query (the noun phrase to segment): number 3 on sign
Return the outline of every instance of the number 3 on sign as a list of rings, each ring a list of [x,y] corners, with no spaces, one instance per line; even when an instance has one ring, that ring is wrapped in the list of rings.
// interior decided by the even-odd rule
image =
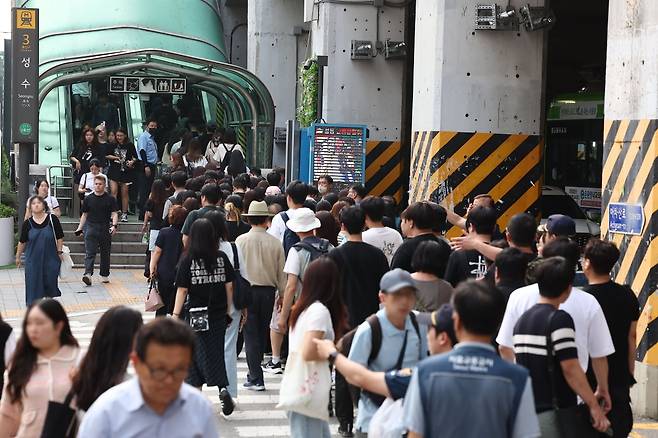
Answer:
[[[22,37],[22,45],[25,47],[30,45],[30,39],[29,34],[23,34]]]

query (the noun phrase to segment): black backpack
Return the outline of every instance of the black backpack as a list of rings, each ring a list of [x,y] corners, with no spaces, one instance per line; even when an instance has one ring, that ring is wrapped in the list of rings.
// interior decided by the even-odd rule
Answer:
[[[233,149],[230,155],[230,159],[228,167],[226,173],[234,177],[234,178],[241,174],[246,173],[246,164],[244,155],[240,149]]]
[[[284,232],[283,239],[283,244],[285,256],[287,257],[290,250],[294,245],[300,242],[300,239],[298,235],[292,231],[287,227],[287,223],[290,219],[287,212],[282,212],[281,217],[286,225],[286,228]]]
[[[231,149],[229,150],[226,145],[226,144],[222,143],[223,148],[225,149],[225,153],[223,158],[220,164],[220,171],[225,171],[225,169],[229,167],[231,159],[232,153],[236,146],[237,145],[233,144]]]
[[[381,324],[376,314],[372,314],[366,320],[370,327],[371,331],[371,350],[368,357],[367,366],[369,368],[371,364],[377,357],[381,349],[383,337]],[[339,341],[337,345],[340,353],[347,357],[349,356],[354,336],[359,326],[346,333]],[[355,387],[351,387],[351,393],[356,395],[355,402],[358,400],[358,395],[363,394],[370,398],[373,403],[378,407],[382,405],[386,397],[364,390]],[[418,338],[420,345],[422,343],[419,326],[414,312],[410,312],[411,321]],[[401,368],[406,348],[406,339],[396,364],[396,368]],[[421,353],[419,351],[419,360]]]
[[[310,254],[310,258],[309,262],[311,262],[322,256],[327,255],[331,246],[330,242],[325,239],[321,239],[321,242],[317,246],[303,241],[297,242],[292,246],[297,250],[306,249]]]

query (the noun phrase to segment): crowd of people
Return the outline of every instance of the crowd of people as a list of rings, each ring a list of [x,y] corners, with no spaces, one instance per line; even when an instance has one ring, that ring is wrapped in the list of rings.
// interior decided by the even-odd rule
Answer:
[[[494,198],[485,194],[475,197],[464,218],[432,201],[414,202],[399,213],[394,198],[369,196],[363,186],[335,187],[331,176],[323,175],[312,185],[294,180],[284,187],[285,171],[277,168],[262,178],[259,168],[232,170],[232,151],[202,147],[196,138],[172,147],[172,164],[183,147],[183,161],[156,178],[149,152],[152,121],[137,148],[108,172],[111,194],[92,152],[79,158],[81,188],[88,174],[93,182],[82,203],[79,231],[84,233],[87,252],[83,281],[90,285],[95,252],[101,250],[101,281],[109,281],[109,244],[125,212],[114,197],[128,180],[120,174],[140,161],[149,188],[143,199],[144,231],[149,233],[149,255],[145,274],[154,281],[163,304],[156,314],[163,317],[143,326],[128,309],[113,309],[103,316],[86,355],[80,353],[58,301],[31,295],[20,341],[7,363],[8,375],[0,407],[0,429],[22,436],[45,425],[48,400],[69,401],[80,420],[80,437],[157,436],[166,429],[169,436],[217,436],[209,403],[193,388],[216,387],[224,416],[233,413],[239,385],[251,391],[266,391],[264,373],[283,374],[279,407],[287,411],[292,437],[329,437],[328,417],[336,415],[341,437],[410,436],[565,437],[568,430],[606,431],[616,437],[627,437],[633,425],[629,393],[633,380],[636,323],[639,316],[639,302],[631,289],[613,282],[610,274],[620,255],[614,243],[593,238],[583,249],[574,241],[575,223],[569,216],[554,215],[538,228],[535,217],[523,212],[500,225]],[[39,184],[22,231],[17,261],[25,246],[34,284],[54,280],[63,234],[52,204]],[[249,373],[244,382],[237,382],[237,357],[244,345]],[[135,320],[117,332],[103,333],[116,317]],[[463,236],[450,240],[444,236],[449,224],[463,228]],[[577,288],[576,270],[581,265],[586,284]],[[137,377],[125,381],[129,356]],[[50,389],[29,384],[35,379],[49,380]],[[57,291],[46,288],[43,297],[57,296]],[[87,130],[92,150],[96,136]]]

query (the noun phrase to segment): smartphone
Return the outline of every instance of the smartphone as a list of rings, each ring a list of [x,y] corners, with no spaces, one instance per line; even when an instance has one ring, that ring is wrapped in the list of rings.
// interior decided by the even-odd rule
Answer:
[[[74,235],[79,236],[80,236],[84,233],[83,232],[82,230],[76,230],[74,233]]]

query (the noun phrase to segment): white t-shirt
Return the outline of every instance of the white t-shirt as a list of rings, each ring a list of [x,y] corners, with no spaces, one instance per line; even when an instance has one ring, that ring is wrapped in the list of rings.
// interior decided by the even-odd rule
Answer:
[[[363,242],[367,243],[381,250],[387,258],[390,266],[393,256],[403,242],[402,237],[398,231],[389,227],[370,228],[362,234],[362,238]]]
[[[231,145],[233,144],[224,144],[226,145],[220,143],[213,158],[220,164],[223,160],[227,151],[237,150],[241,152],[243,157],[245,157],[245,153],[243,147],[239,144]]]
[[[192,162],[188,162],[186,155],[183,155],[182,159],[185,166],[188,167],[188,166],[194,168],[201,167],[205,167],[208,163],[207,159],[203,156],[199,157],[198,159]]]
[[[278,239],[282,242],[286,228],[285,222],[282,217],[283,212],[279,212],[272,220],[271,225],[267,232]],[[287,213],[289,220],[295,218],[297,213],[299,209],[295,208],[296,209],[289,209],[284,213]]]
[[[583,371],[587,370],[589,357],[595,358],[606,357],[615,351],[607,323],[600,305],[594,296],[577,288],[573,287],[570,296],[559,308],[570,314],[574,322],[576,334],[575,341],[578,352],[578,359]],[[496,341],[501,345],[513,349],[513,329],[522,315],[538,302],[540,296],[537,283],[516,290],[511,294],[507,306],[504,316]]]
[[[331,316],[329,310],[321,303],[316,301],[301,313],[294,327],[289,330],[289,348],[290,352],[300,352],[305,333],[311,331],[319,331],[324,332],[324,339],[333,340],[335,336],[332,324]]]
[[[44,200],[48,206],[50,213],[51,211],[52,213],[55,208],[59,208],[60,206],[58,201],[54,196],[48,195]],[[26,201],[26,206],[29,210],[30,204],[29,206],[30,198]]]
[[[106,184],[106,190],[108,186],[108,181],[107,176],[101,173],[95,175],[90,172],[84,174],[80,181],[80,185],[86,189],[85,196],[87,196],[94,192],[94,182],[95,176],[100,176],[105,178]]]

